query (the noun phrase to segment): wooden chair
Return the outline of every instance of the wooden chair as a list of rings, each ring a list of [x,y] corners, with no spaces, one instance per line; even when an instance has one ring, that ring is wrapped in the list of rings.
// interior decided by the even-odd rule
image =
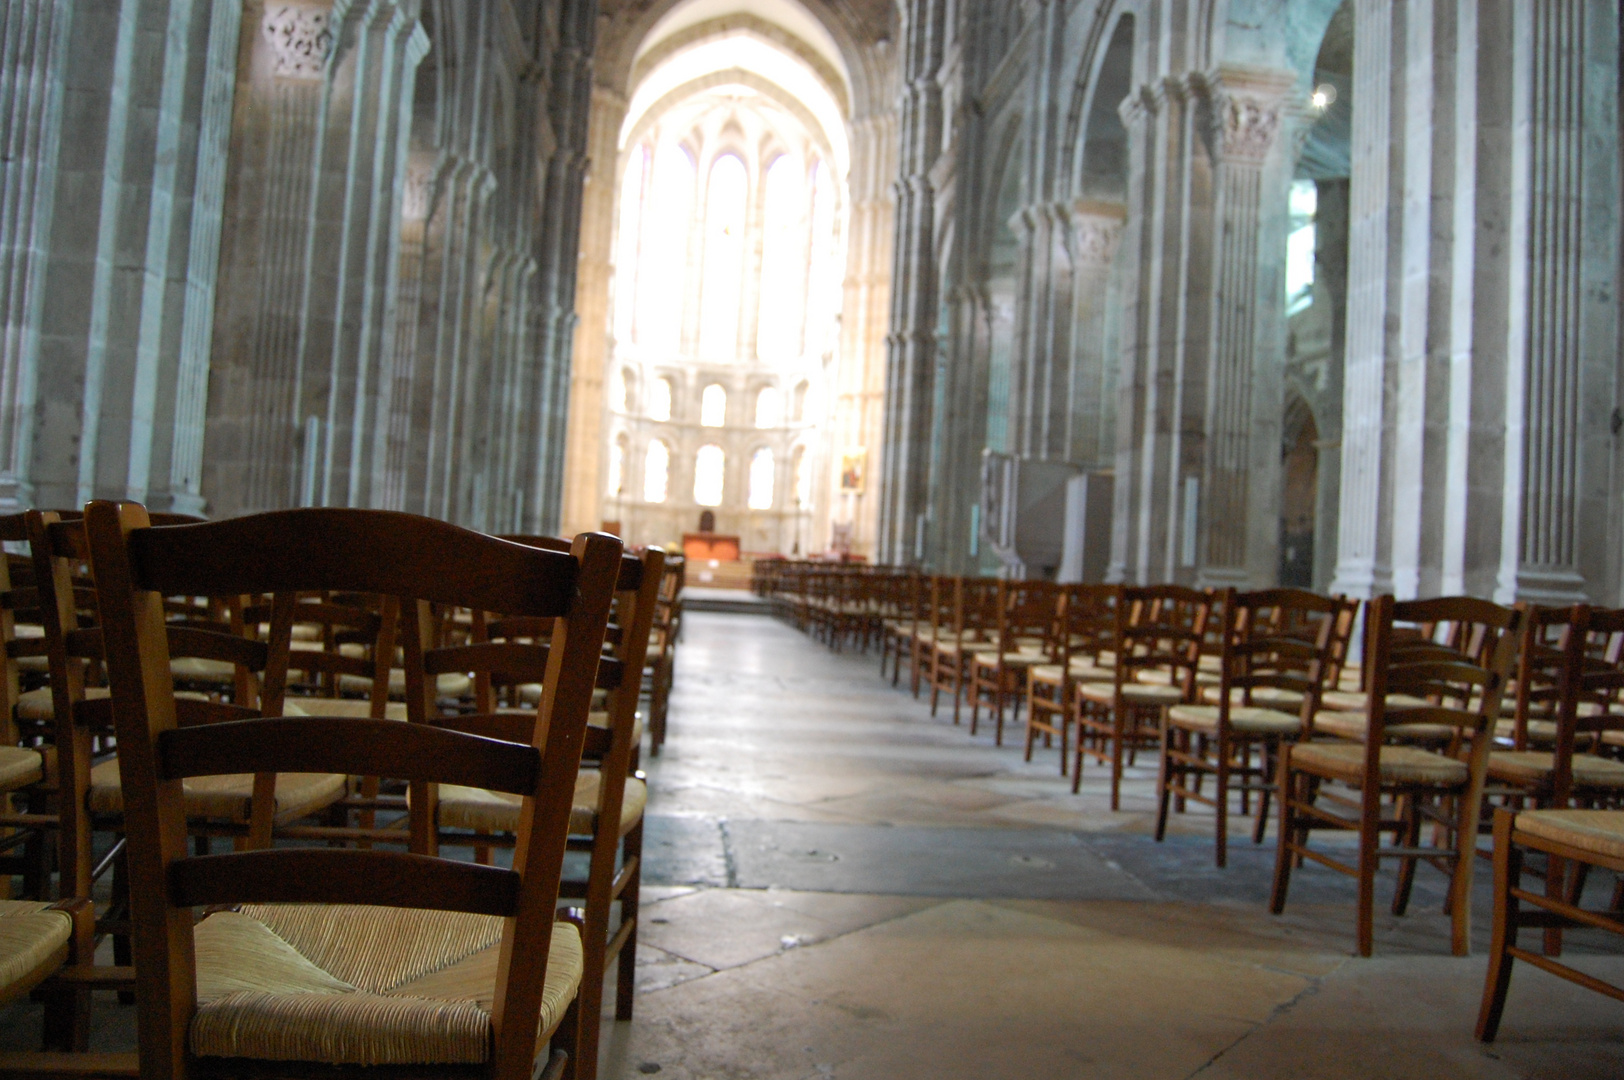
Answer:
[[[580,992],[582,1023],[577,1076],[587,1080],[595,1075],[603,984],[607,970],[618,963],[616,1018],[629,1021],[633,1007],[637,919],[639,906],[643,816],[647,801],[646,782],[629,768],[638,737],[638,678],[646,654],[664,566],[665,551],[656,547],[623,558],[616,590],[616,625],[610,628],[610,662],[600,666],[598,685],[609,689],[605,712],[591,714],[584,755],[598,766],[578,773],[570,823],[570,849],[590,853],[587,877],[563,883],[560,896],[584,900],[585,967]],[[511,843],[520,822],[520,800],[513,795],[453,784],[433,792],[440,844],[471,843],[477,848]],[[524,645],[515,639],[534,636],[534,626],[503,626],[514,619],[488,622],[489,639],[442,653],[455,653],[456,663],[476,669],[476,682],[488,678],[511,682],[532,678],[536,663],[546,664],[547,645]],[[517,709],[458,717],[453,722],[463,729],[506,735],[516,718],[532,724],[535,711],[516,716]],[[556,549],[553,538],[525,537],[520,542]],[[425,665],[439,666],[435,651],[424,651]],[[612,925],[613,904],[619,901],[621,917]]]
[[[904,654],[910,650],[922,616],[928,620],[926,578],[915,570],[897,572],[891,579],[890,614],[880,623],[880,661],[881,677],[885,676],[887,663],[891,664],[891,684],[895,687],[899,683]]]
[[[1073,718],[1077,731],[1072,792],[1079,792],[1085,755],[1110,766],[1110,809],[1120,809],[1120,788],[1124,765],[1136,749],[1160,745],[1162,712],[1172,705],[1194,702],[1196,672],[1212,599],[1207,593],[1175,585],[1121,588],[1116,607],[1111,681],[1076,683]],[[1138,677],[1141,670],[1163,669],[1170,674],[1166,682],[1142,682]]]
[[[44,644],[31,568],[26,560],[0,552],[0,897],[9,897],[14,873],[24,878],[23,895],[38,898],[48,897],[48,837],[59,821],[49,805],[54,795],[55,736],[48,685],[24,687],[43,678]],[[25,514],[0,515],[0,541],[18,543],[27,541]]]
[[[930,650],[931,715],[935,716],[941,691],[948,688],[954,694],[954,725],[960,722],[963,693],[969,682],[971,657],[976,650],[988,648],[997,620],[998,580],[989,578],[961,577],[952,579],[951,621],[946,628],[938,630]]]
[[[373,1076],[461,1075],[529,1080],[539,1051],[558,1036],[545,1075],[568,1075],[581,967],[580,936],[555,916],[568,821],[620,549],[613,536],[584,533],[568,555],[522,547],[435,521],[382,511],[315,509],[270,513],[186,528],[152,529],[140,505],[94,502],[86,515],[126,792],[142,1076],[255,1073],[331,1075],[334,1066],[369,1065]],[[543,696],[531,745],[477,737],[447,726],[346,717],[287,717],[180,726],[160,605],[162,594],[284,594],[323,589],[398,595],[412,620],[427,601],[555,618]],[[316,771],[396,777],[414,785],[465,783],[523,796],[512,871],[403,853],[333,847],[260,849],[189,859],[180,781],[189,776]],[[287,646],[273,617],[272,656]],[[409,655],[421,640],[417,628],[405,635]],[[194,926],[194,908],[216,909]]]
[[[926,610],[916,622],[909,649],[910,687],[913,697],[917,699],[923,686],[930,682],[934,663],[936,638],[948,631],[952,624],[955,599],[956,578],[932,574],[922,587],[925,597]]]
[[[45,1000],[44,1049],[48,1051],[85,1051],[89,1040],[90,983],[67,978],[89,963],[95,944],[93,912],[89,900],[68,899],[55,902],[0,900],[0,1007],[38,990]],[[44,1063],[37,1055],[0,1053],[0,1076],[26,1071]]]
[[[1059,738],[1059,769],[1062,776],[1069,775],[1069,734],[1076,683],[1083,681],[1111,681],[1115,678],[1114,657],[1110,666],[1102,665],[1101,652],[1109,653],[1115,632],[1115,612],[1119,589],[1108,585],[1068,585],[1058,589],[1055,632],[1055,662],[1031,667],[1027,674],[1027,708],[1025,760],[1030,761],[1036,736],[1043,733],[1046,747]]]
[[[1419,859],[1449,874],[1453,952],[1465,956],[1470,946],[1470,897],[1474,848],[1490,751],[1504,686],[1515,662],[1524,613],[1474,598],[1449,598],[1399,603],[1384,595],[1369,604],[1371,654],[1368,658],[1366,732],[1364,742],[1313,742],[1282,746],[1279,767],[1279,832],[1271,912],[1283,911],[1293,865],[1300,855],[1354,877],[1358,883],[1357,945],[1360,956],[1372,954],[1374,885],[1378,860],[1392,857],[1402,861],[1393,912],[1402,914],[1408,902],[1409,880]],[[1436,655],[1417,650],[1394,663],[1394,622],[1421,624],[1451,623],[1470,634],[1473,655],[1489,657],[1482,665],[1460,650]],[[1441,753],[1388,738],[1386,730],[1390,714],[1404,722],[1446,725],[1456,733]],[[1309,844],[1311,830],[1328,828],[1358,833],[1357,860],[1351,864]],[[1351,815],[1327,807],[1320,788],[1335,782],[1356,791]],[[1425,704],[1400,710],[1387,705],[1390,692],[1408,693]],[[1432,845],[1420,845],[1421,826],[1428,818],[1438,825]],[[1393,833],[1396,843],[1382,847],[1382,834]]]
[[[1556,886],[1557,876],[1547,873],[1545,894],[1523,887],[1522,876],[1526,852],[1543,853],[1550,864],[1573,864],[1624,873],[1624,810],[1553,809],[1516,811],[1502,807],[1496,810],[1493,823],[1494,907],[1492,942],[1476,1033],[1481,1042],[1492,1042],[1498,1034],[1508,993],[1514,960],[1522,960],[1566,980],[1624,1002],[1624,987],[1611,984],[1547,955],[1518,946],[1519,931],[1524,927],[1545,929],[1588,928],[1624,935],[1624,915],[1616,900],[1608,910],[1586,909]]]
[[[989,649],[972,650],[970,657],[971,736],[977,734],[980,706],[984,700],[990,704],[995,718],[995,745],[1002,745],[1005,703],[1013,702],[1017,712],[1026,695],[1027,672],[1055,658],[1055,586],[1050,582],[998,580],[996,600],[996,622]]]
[[[1202,695],[1210,704],[1175,704],[1163,712],[1156,840],[1164,839],[1170,801],[1198,801],[1216,810],[1216,865],[1226,865],[1230,792],[1241,793],[1243,814],[1250,794],[1259,796],[1253,843],[1263,842],[1275,765],[1281,743],[1295,740],[1306,729],[1317,709],[1335,633],[1348,602],[1292,588],[1239,593],[1231,588],[1223,593],[1220,682]],[[1201,780],[1210,774],[1216,783],[1210,796],[1202,790]]]
[[[649,697],[648,724],[651,756],[657,756],[666,739],[669,698],[674,684],[674,668],[677,645],[680,639],[683,610],[682,590],[685,584],[686,560],[680,555],[672,555],[667,559],[656,611],[652,642],[645,665]]]

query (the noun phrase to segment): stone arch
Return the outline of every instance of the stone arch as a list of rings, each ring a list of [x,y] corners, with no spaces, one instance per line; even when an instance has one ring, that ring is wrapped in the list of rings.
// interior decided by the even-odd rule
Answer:
[[[1089,26],[1077,67],[1063,130],[1060,160],[1067,162],[1072,172],[1071,184],[1073,192],[1078,190],[1080,158],[1082,152],[1086,124],[1101,82],[1101,72],[1106,62],[1111,43],[1124,24],[1128,24],[1131,35],[1135,22],[1137,5],[1126,2],[1108,2],[1101,4]],[[1129,89],[1133,86],[1132,69],[1132,52],[1130,48]]]
[[[832,39],[846,69],[845,74],[850,87],[850,115],[864,115],[889,109],[891,89],[886,71],[863,47],[862,36],[889,42],[898,16],[893,5],[883,5],[884,27],[863,25],[862,21],[839,5],[805,4],[787,0],[820,24]],[[642,43],[665,15],[689,0],[657,0],[624,23],[611,25],[599,44],[595,65],[601,81],[626,93],[634,84],[634,70]]]

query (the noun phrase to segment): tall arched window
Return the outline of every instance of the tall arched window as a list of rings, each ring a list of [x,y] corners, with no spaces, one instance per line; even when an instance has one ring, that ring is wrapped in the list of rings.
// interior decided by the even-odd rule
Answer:
[[[612,498],[618,497],[623,493],[625,464],[627,452],[627,437],[623,434],[617,437],[610,447],[607,465],[607,495]]]
[[[807,294],[807,319],[806,352],[820,354],[830,346],[835,314],[839,309],[840,276],[837,261],[837,233],[835,195],[830,169],[819,159],[811,170],[811,232]]]
[[[625,171],[622,186],[616,257],[617,283],[614,333],[622,341],[632,340],[634,332],[633,315],[637,305],[637,288],[643,207],[646,194],[646,173],[649,154],[646,146],[640,145],[632,154]]]
[[[758,355],[766,361],[784,361],[800,355],[806,294],[806,193],[800,162],[786,153],[778,157],[766,172],[765,180]]]
[[[708,444],[698,450],[695,466],[694,499],[699,505],[715,507],[721,505],[723,498],[725,457],[721,446]]]
[[[650,384],[648,395],[649,400],[648,413],[650,418],[657,421],[667,421],[671,420],[672,386],[670,379],[662,377],[654,379]]]
[[[735,154],[723,154],[715,159],[709,174],[703,230],[704,246],[700,328],[700,352],[707,358],[732,360],[737,357],[748,191],[748,182],[743,161]]]
[[[766,429],[778,426],[782,420],[781,397],[777,389],[770,387],[764,387],[757,393],[754,422],[757,429]]]
[[[763,510],[772,508],[774,496],[774,455],[770,448],[763,447],[756,450],[751,459],[748,490],[748,505],[750,509]]]
[[[655,211],[648,222],[644,246],[646,262],[637,294],[636,338],[642,346],[675,354],[680,344],[684,282],[687,277],[687,242],[694,198],[695,164],[683,147],[669,144],[657,153],[650,199]]]
[[[657,439],[650,442],[646,453],[644,475],[644,500],[653,503],[662,503],[666,501],[668,484],[670,455],[668,446],[662,441]]]
[[[720,384],[710,384],[702,391],[701,412],[701,426],[710,427],[720,427],[725,425],[726,401],[726,392]]]

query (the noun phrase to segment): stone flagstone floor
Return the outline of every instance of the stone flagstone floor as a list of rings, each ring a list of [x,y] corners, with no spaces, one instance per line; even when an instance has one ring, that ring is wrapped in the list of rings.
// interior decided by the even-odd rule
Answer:
[[[1008,730],[1003,748],[952,723],[950,702],[932,719],[927,705],[879,677],[877,656],[832,653],[782,624],[757,616],[695,613],[688,617],[664,754],[648,761],[651,795],[637,1018],[606,1033],[603,1077],[901,1080],[933,1078],[1187,1078],[1250,1080],[1624,1077],[1624,1007],[1520,964],[1499,1042],[1485,1049],[1471,1035],[1482,986],[1489,914],[1486,862],[1480,864],[1474,958],[1450,957],[1441,876],[1422,869],[1409,916],[1392,918],[1379,887],[1377,956],[1352,957],[1353,882],[1313,865],[1297,873],[1284,917],[1265,911],[1273,849],[1249,844],[1249,821],[1236,821],[1228,869],[1213,868],[1210,811],[1191,808],[1160,846],[1151,839],[1153,760],[1131,769],[1121,812],[1109,812],[1104,772],[1090,767],[1079,796],[1059,777],[1054,749],[1023,763],[1019,729]],[[1624,979],[1624,958],[1604,942],[1580,961],[1600,974]]]

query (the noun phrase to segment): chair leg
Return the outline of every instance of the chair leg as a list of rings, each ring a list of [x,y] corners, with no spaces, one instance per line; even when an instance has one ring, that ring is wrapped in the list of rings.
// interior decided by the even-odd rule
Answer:
[[[1271,914],[1282,914],[1287,898],[1290,875],[1294,860],[1290,845],[1298,840],[1291,809],[1297,794],[1289,768],[1290,748],[1285,746],[1279,756],[1277,779],[1276,783],[1278,796],[1277,853],[1269,907]]]
[[[1392,911],[1395,916],[1403,916],[1406,912],[1412,889],[1418,859],[1411,857],[1400,858],[1397,876],[1397,883],[1392,904]],[[1419,843],[1420,821],[1415,795],[1402,795],[1400,799],[1400,819],[1403,825],[1401,834],[1403,846],[1415,848]]]
[[[1359,955],[1369,957],[1373,951],[1374,925],[1374,890],[1380,835],[1380,790],[1361,790],[1361,808],[1358,839],[1359,850],[1357,866],[1358,882],[1357,943]]]
[[[1113,712],[1113,725],[1111,759],[1111,775],[1110,808],[1114,812],[1120,809],[1120,788],[1124,765],[1123,760],[1124,748],[1123,744],[1126,736],[1128,712],[1128,708],[1115,708]]]
[[[1511,811],[1496,812],[1494,827],[1494,921],[1489,963],[1475,1036],[1482,1042],[1492,1042],[1496,1037],[1508,991],[1513,961],[1509,950],[1517,945],[1519,902],[1512,892],[1520,879],[1523,853],[1512,846],[1511,837],[1514,815]]]
[[[1170,788],[1175,772],[1182,778],[1183,774],[1182,769],[1175,769],[1170,757],[1175,745],[1176,732],[1170,728],[1164,715],[1162,726],[1162,748],[1159,758],[1158,781],[1158,805],[1154,837],[1158,843],[1164,840],[1168,815],[1170,796]]]
[[[1266,828],[1270,809],[1271,791],[1269,780],[1274,771],[1274,763],[1279,754],[1274,744],[1269,741],[1259,743],[1259,752],[1260,756],[1258,777],[1260,782],[1259,805],[1253,832],[1253,843],[1260,846],[1266,837]]]
[[[1216,741],[1217,766],[1215,780],[1216,867],[1222,868],[1226,867],[1227,857],[1228,802],[1229,796],[1230,758],[1232,749],[1228,740],[1221,733]]]
[[[622,858],[626,862],[636,859],[637,863],[621,895],[621,926],[631,926],[619,952],[616,993],[616,1021],[632,1020],[636,981],[636,953],[640,912],[641,854],[644,822],[640,819],[637,824],[622,841]]]

